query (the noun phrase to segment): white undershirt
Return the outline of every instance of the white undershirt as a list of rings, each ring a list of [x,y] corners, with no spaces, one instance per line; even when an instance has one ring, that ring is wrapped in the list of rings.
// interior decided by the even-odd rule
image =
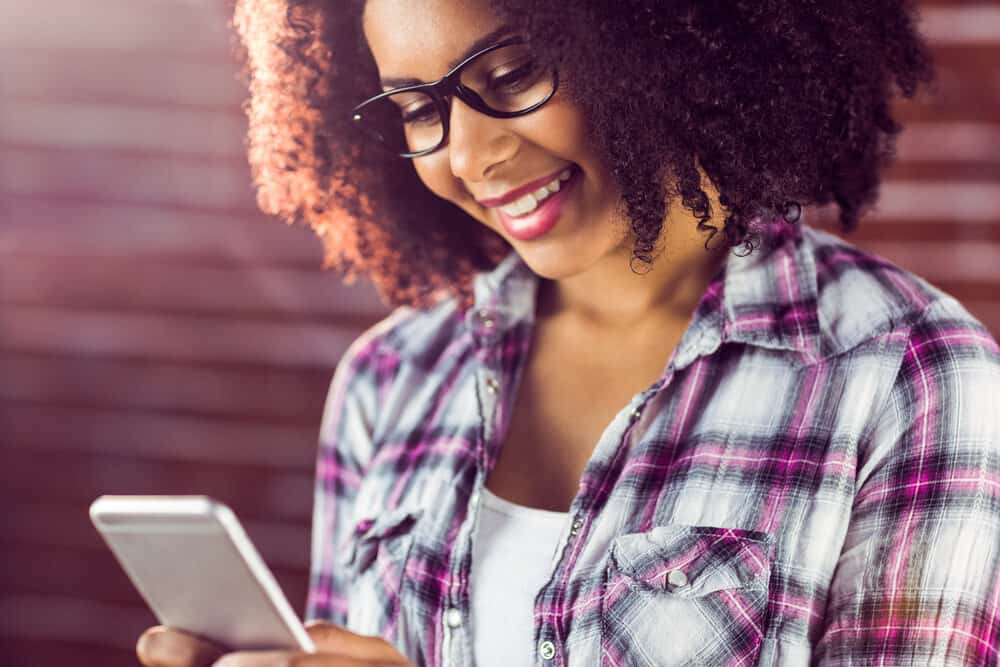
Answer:
[[[470,577],[471,617],[476,667],[514,667],[531,664],[533,657],[534,626],[533,613],[535,596],[550,576],[556,548],[568,514],[526,507],[500,498],[483,486],[481,490],[481,508],[474,535],[474,543]]]

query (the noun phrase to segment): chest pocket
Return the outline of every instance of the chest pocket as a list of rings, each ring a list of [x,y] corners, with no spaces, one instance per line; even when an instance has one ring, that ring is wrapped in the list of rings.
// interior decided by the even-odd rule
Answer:
[[[762,532],[713,527],[665,525],[646,532],[621,535],[613,541],[605,576],[605,587],[602,602],[602,651],[607,661],[617,664],[650,666],[756,664],[766,630],[770,571],[771,535]]]
[[[404,572],[414,537],[415,528],[424,510],[418,508],[398,508],[358,521],[354,529],[352,541],[348,544],[340,564],[350,573],[348,628],[356,633],[383,637],[393,643],[399,634],[404,620],[402,616],[405,577]]]

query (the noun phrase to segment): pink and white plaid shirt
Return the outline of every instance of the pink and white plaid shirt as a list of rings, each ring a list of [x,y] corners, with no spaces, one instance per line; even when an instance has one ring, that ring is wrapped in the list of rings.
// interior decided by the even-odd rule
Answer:
[[[951,297],[889,263],[810,227],[787,226],[748,258],[732,255],[706,292],[661,378],[625,404],[595,445],[552,559],[551,577],[534,598],[534,643],[523,646],[524,665],[996,665],[1000,628],[1000,350],[988,332]],[[476,276],[474,308],[462,312],[452,300],[426,310],[401,308],[357,339],[337,368],[321,428],[313,538],[313,564],[307,618],[332,620],[356,632],[385,637],[417,665],[471,665],[473,632],[505,632],[503,627],[478,627],[469,610],[471,539],[481,489],[505,432],[531,340],[538,279],[513,252],[495,270]]]

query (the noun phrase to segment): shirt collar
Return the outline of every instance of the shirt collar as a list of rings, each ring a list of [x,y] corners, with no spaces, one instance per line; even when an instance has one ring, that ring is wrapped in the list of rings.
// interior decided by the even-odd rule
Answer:
[[[493,270],[476,274],[473,287],[474,305],[465,315],[467,327],[481,347],[498,342],[505,332],[519,325],[531,326],[534,322],[537,295],[540,279],[524,262],[516,252],[511,251]]]
[[[820,359],[821,345],[817,298],[816,266],[813,257],[803,246],[801,228],[779,219],[760,228],[761,245],[750,254],[729,253],[723,267],[707,288],[695,310],[692,320],[674,355],[673,366],[679,369],[728,342],[794,352],[802,363],[810,364]],[[474,306],[465,314],[466,324],[480,346],[496,344],[504,333],[515,327],[526,326],[528,331],[534,322],[535,304],[540,280],[513,250],[493,270],[476,274],[474,282]]]
[[[822,346],[818,302],[817,267],[809,244],[804,243],[802,228],[780,220],[772,223],[761,233],[762,246],[745,257],[730,252],[726,265],[722,289],[722,324],[719,342],[733,342],[798,353],[806,364],[820,360]]]

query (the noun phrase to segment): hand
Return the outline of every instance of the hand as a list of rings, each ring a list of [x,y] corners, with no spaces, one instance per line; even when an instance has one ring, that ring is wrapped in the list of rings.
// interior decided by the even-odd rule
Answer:
[[[380,638],[358,635],[330,623],[312,622],[305,627],[316,646],[316,653],[310,654],[297,651],[243,651],[225,654],[217,645],[183,632],[158,626],[146,631],[139,640],[137,651],[140,661],[147,667],[411,667],[409,662],[392,645]]]

